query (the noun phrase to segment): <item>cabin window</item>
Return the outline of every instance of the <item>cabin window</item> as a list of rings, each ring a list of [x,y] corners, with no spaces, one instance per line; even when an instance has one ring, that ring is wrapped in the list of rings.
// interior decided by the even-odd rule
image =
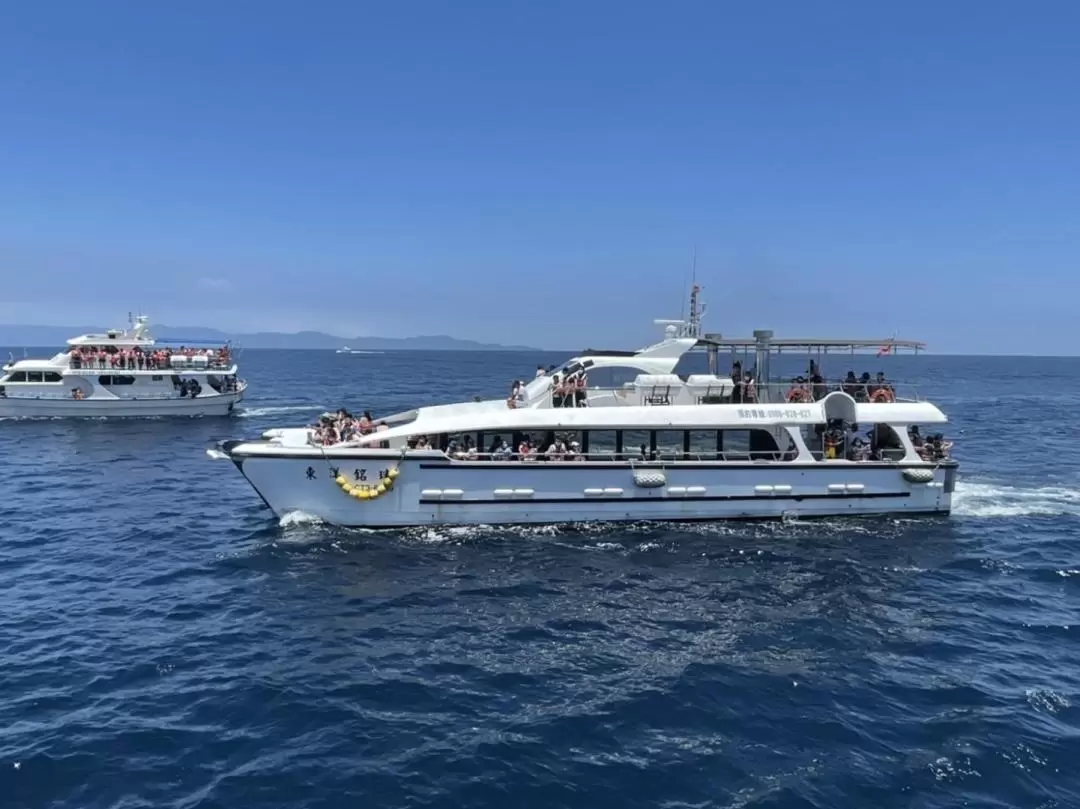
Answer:
[[[589,460],[606,461],[614,460],[618,451],[618,432],[613,430],[588,431],[587,438]]]
[[[887,424],[876,424],[872,428],[870,436],[871,456],[882,460],[899,461],[905,457],[906,451],[900,436],[892,426]]]
[[[152,375],[151,380],[154,382],[160,382],[164,379],[163,375]]]
[[[686,433],[688,440],[688,447],[687,451],[691,460],[711,460],[717,458],[718,446],[718,434],[716,430],[691,430]]]
[[[44,382],[44,374],[41,372],[34,371],[30,371],[26,373],[28,383],[40,383]]]
[[[655,444],[658,460],[682,460],[684,455],[684,437],[687,432],[680,430],[663,430],[655,432]]]
[[[26,372],[20,372],[22,371],[12,373],[7,381],[14,383],[23,383],[28,381]]]
[[[628,366],[591,367],[587,371],[587,383],[590,388],[622,388],[632,383],[638,375],[645,373],[641,369]]]
[[[44,381],[47,383],[59,383],[63,381],[61,374],[54,372],[45,372],[44,377]]]
[[[480,450],[484,457],[490,457],[496,460],[509,460],[510,456],[516,449],[513,444],[513,435],[509,432],[483,432],[482,441],[479,445]]]
[[[721,439],[721,450],[725,460],[775,460],[780,458],[780,450],[774,437],[769,431],[760,429],[733,429],[722,431]]]
[[[639,459],[646,459],[650,457],[650,453],[655,452],[655,445],[652,443],[655,437],[654,431],[643,430],[623,430],[623,452],[625,457],[631,457]]]
[[[103,375],[98,377],[98,381],[102,386],[119,385],[130,385],[135,383],[136,379],[134,376],[124,375]]]

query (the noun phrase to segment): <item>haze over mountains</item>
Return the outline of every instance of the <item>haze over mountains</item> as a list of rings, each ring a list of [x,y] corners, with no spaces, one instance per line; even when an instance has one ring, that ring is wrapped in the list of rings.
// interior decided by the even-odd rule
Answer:
[[[304,331],[296,333],[263,332],[251,333],[229,333],[212,328],[154,325],[151,330],[156,339],[225,342],[229,340],[245,348],[260,349],[336,349],[346,345],[352,349],[371,350],[410,350],[427,351],[446,350],[469,351],[538,351],[532,347],[516,345],[503,345],[459,339],[444,335],[419,336],[403,338],[361,337],[342,337],[315,331]],[[66,327],[31,325],[0,325],[0,345],[11,347],[60,347],[65,345],[67,339],[82,334],[107,332],[107,328],[96,326],[78,326]]]

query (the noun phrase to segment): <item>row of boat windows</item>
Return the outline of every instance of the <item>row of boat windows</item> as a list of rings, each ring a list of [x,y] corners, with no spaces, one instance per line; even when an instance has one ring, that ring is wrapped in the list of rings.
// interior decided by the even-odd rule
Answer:
[[[59,383],[64,381],[61,374],[49,371],[45,372],[25,371],[12,373],[7,383]],[[128,375],[100,375],[97,382],[102,386],[129,385],[136,383],[136,377]],[[155,382],[163,381],[164,375],[154,375],[150,378]]]
[[[440,449],[455,457],[521,458],[528,455],[577,459],[603,460],[612,458],[635,457],[646,459],[675,459],[688,456],[714,458],[779,459],[793,455],[796,451],[793,441],[786,435],[785,447],[781,448],[773,434],[765,429],[727,429],[723,430],[625,430],[489,432],[435,435],[409,441],[411,447]]]
[[[747,429],[697,430],[635,430],[491,432],[449,434],[417,437],[407,442],[410,448],[439,449],[456,458],[505,459],[603,460],[637,458],[648,460],[712,459],[737,460],[794,460],[798,454],[797,446],[786,430]],[[896,430],[891,425],[877,424],[860,434],[856,425],[805,426],[801,435],[814,458],[846,458],[850,460],[900,460],[906,451]]]

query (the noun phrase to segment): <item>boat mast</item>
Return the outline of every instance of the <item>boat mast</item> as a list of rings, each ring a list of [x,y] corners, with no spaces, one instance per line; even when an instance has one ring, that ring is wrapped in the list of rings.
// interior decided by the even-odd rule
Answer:
[[[689,311],[688,318],[684,327],[682,336],[689,337],[700,338],[701,334],[701,321],[705,311],[705,305],[700,303],[699,296],[702,288],[696,282],[696,252],[695,255],[695,265],[693,273],[690,296]]]

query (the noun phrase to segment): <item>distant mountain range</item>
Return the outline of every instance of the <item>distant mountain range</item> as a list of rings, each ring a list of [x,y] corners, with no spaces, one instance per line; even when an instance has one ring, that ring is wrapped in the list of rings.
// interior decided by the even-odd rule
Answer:
[[[245,348],[262,349],[336,349],[345,346],[361,350],[406,350],[429,351],[445,350],[470,351],[541,351],[533,347],[517,345],[504,345],[459,339],[444,335],[422,336],[402,338],[362,337],[342,337],[315,331],[304,331],[296,333],[263,332],[251,333],[229,333],[205,327],[174,327],[155,324],[151,330],[156,339],[227,342],[231,341]],[[0,345],[10,347],[64,346],[68,338],[87,333],[104,333],[108,329],[101,327],[66,327],[23,325],[0,325]]]

